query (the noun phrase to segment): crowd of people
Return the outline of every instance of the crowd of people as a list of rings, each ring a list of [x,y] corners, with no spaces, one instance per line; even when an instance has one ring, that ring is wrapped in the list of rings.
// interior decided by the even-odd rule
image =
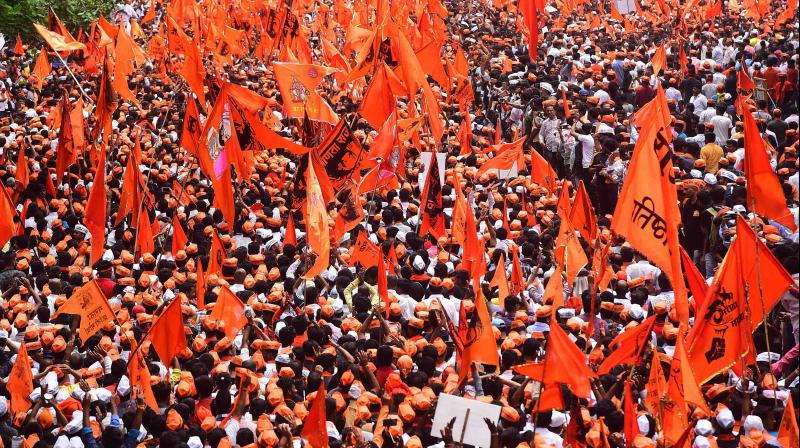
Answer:
[[[798,242],[798,30],[795,1],[631,1],[621,14],[619,2],[575,2],[298,0],[260,5],[250,1],[127,1],[87,30],[67,30],[51,15],[50,39],[86,43],[82,50],[71,51],[8,39],[0,63],[0,173],[5,191],[0,259],[0,441],[5,447],[427,447],[462,446],[464,428],[434,423],[436,413],[459,414],[436,406],[444,393],[499,407],[497,420],[471,420],[465,431],[490,432],[489,447],[796,447],[800,308]],[[649,133],[637,114],[664,96],[668,106],[665,133],[679,211],[679,246],[685,254],[681,276],[615,230],[614,223],[640,141]],[[698,324],[726,306],[741,310],[747,324],[740,360],[705,376],[694,360],[715,355],[697,352]],[[346,121],[357,157],[329,195],[316,181],[325,170],[312,155]],[[747,166],[754,137],[761,143],[789,215],[767,216],[750,201],[756,186]],[[755,264],[746,289],[724,290],[720,273],[735,263],[732,248],[752,232]],[[275,61],[305,63],[338,70],[309,90],[295,77],[289,90],[281,87]],[[385,123],[369,120],[364,103],[380,80],[393,105]],[[265,51],[268,26],[287,9],[293,43],[281,28]],[[342,121],[326,122],[309,116],[317,94]],[[225,95],[228,127],[207,132]],[[220,171],[218,153],[237,139],[240,149]],[[411,91],[410,65],[426,70],[420,93]],[[480,169],[521,147],[511,167]],[[302,97],[300,118],[288,109],[293,96]],[[577,371],[567,372],[565,357],[578,353]],[[130,74],[121,69],[127,49],[133,47]],[[732,331],[714,343],[733,345]],[[687,320],[679,309],[686,288]],[[629,357],[618,357],[640,335]],[[321,199],[325,216],[313,213]],[[130,92],[119,91],[123,74]],[[95,200],[103,204],[99,225]]]

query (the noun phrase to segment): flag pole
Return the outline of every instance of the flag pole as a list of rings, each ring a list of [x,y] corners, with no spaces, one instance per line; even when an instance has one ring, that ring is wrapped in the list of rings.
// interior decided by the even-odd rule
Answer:
[[[76,84],[83,97],[91,104],[96,104],[88,96],[84,91],[82,86],[80,82],[77,78],[74,73],[69,67],[66,61],[62,58],[58,52],[54,50],[55,54],[69,73]]]

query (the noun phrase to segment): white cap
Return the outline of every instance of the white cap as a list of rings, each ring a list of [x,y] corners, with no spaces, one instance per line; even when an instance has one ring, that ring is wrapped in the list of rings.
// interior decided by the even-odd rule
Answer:
[[[747,434],[752,430],[763,431],[764,427],[761,417],[754,415],[748,415],[745,419],[743,427],[744,429],[744,433]]]
[[[565,414],[557,410],[553,410],[552,412],[550,425],[549,426],[553,428],[561,427],[567,423]]]
[[[756,361],[766,363],[773,363],[777,362],[780,358],[780,354],[773,352],[761,352],[756,357]]]
[[[707,437],[701,436],[697,436],[694,441],[692,445],[692,448],[711,448],[711,445]]]
[[[717,414],[716,419],[717,423],[724,429],[729,429],[733,427],[735,421],[731,409],[725,408],[720,410]]]
[[[703,179],[707,184],[712,185],[716,185],[717,183],[717,179],[715,175],[710,173],[706,173]]]
[[[692,169],[689,174],[690,174],[692,178],[698,179],[703,178],[703,176],[702,172],[696,169]]]
[[[697,435],[702,436],[707,436],[712,435],[714,431],[712,425],[710,421],[706,419],[701,419],[697,421],[695,427],[695,431]]]

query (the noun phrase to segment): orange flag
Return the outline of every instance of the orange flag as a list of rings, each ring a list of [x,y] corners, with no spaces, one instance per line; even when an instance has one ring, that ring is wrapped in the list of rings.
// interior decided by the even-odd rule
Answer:
[[[750,91],[755,90],[755,85],[748,73],[747,66],[744,59],[742,59],[739,70],[737,72],[737,88],[741,90]]]
[[[459,384],[471,374],[471,365],[476,362],[495,366],[499,366],[499,356],[497,348],[497,344],[493,334],[491,320],[486,302],[479,290],[476,293],[474,314],[469,322],[465,321],[465,325],[466,331],[464,335],[460,335],[461,340],[460,342],[463,347],[461,355],[461,363],[459,371]],[[458,326],[462,326],[461,321]]]
[[[27,413],[31,406],[30,396],[33,391],[33,379],[31,361],[26,348],[26,343],[21,343],[15,362],[11,370],[7,384],[7,389],[11,396],[11,401],[10,406],[14,419],[20,413]]]
[[[314,167],[313,159],[309,154],[307,170],[305,174],[307,195],[306,196],[305,220],[307,229],[307,235],[309,247],[316,255],[316,261],[302,277],[311,280],[329,266],[330,244],[329,216],[326,209],[326,205]]]
[[[382,252],[378,258],[378,266],[377,264],[378,271],[377,288],[378,294],[381,300],[385,306],[385,311],[387,318],[389,315],[389,307],[391,302],[388,291],[388,283],[387,272],[383,255],[382,256]]]
[[[156,7],[155,0],[150,0],[149,5],[149,7],[147,11],[140,21],[142,25],[143,25],[151,21],[156,19]]]
[[[45,27],[35,22],[33,26],[47,44],[55,51],[60,53],[63,52],[69,52],[79,50],[87,50],[86,46],[82,43],[75,41],[68,42],[65,36],[54,31],[49,30]]]
[[[800,441],[800,435],[798,429],[798,425],[792,398],[790,395],[785,406],[784,412],[778,431],[777,439],[783,447],[788,447],[797,446]]]
[[[582,179],[579,184],[575,199],[569,214],[569,219],[574,229],[580,233],[587,242],[591,243],[597,236],[598,227],[594,210]]]
[[[33,72],[36,77],[37,89],[41,90],[43,84],[46,78],[51,72],[51,66],[47,55],[47,51],[43,48],[41,49],[37,57]]]
[[[282,248],[284,248],[289,244],[296,246],[297,244],[296,231],[294,221],[293,213],[289,211],[288,215],[284,239],[282,244]]]
[[[694,300],[695,309],[701,310],[708,290],[708,285],[691,258],[686,252],[682,246],[681,249],[681,258],[683,267],[688,285]]]
[[[207,272],[216,274],[221,272],[221,269],[224,258],[227,256],[224,244],[215,230],[212,236],[212,241]]]
[[[645,115],[636,116],[644,123],[631,160],[629,171],[622,188],[612,221],[611,229],[618,234],[624,236],[629,243],[661,269],[671,281],[675,294],[675,306],[679,322],[688,323],[689,315],[688,299],[684,283],[680,260],[678,230],[680,215],[677,204],[677,192],[674,184],[670,150],[665,128],[661,124],[664,118],[658,96],[641,110]]]
[[[71,165],[76,161],[77,155],[75,151],[75,143],[73,137],[73,129],[71,123],[71,110],[69,97],[67,91],[63,90],[61,102],[59,106],[61,113],[61,121],[58,135],[58,139],[56,167],[57,184],[60,185],[64,174]]]
[[[694,404],[710,416],[710,414],[692,369],[693,365],[688,358],[684,347],[683,334],[685,328],[681,325],[670,370],[669,380],[667,386],[667,398],[663,405],[664,412],[663,419],[663,427],[666,438],[674,444],[680,439],[688,425],[689,411],[688,403]]]
[[[494,152],[495,156],[491,159],[483,164],[478,171],[477,175],[479,176],[490,169],[507,170],[512,169],[516,162],[518,170],[524,170],[526,165],[524,155],[523,148],[525,136],[513,142],[505,144],[498,144],[492,145],[483,150],[483,153]]]
[[[609,345],[610,348],[619,345],[603,362],[598,369],[598,375],[605,375],[614,367],[621,364],[638,364],[641,354],[644,349],[651,341],[651,335],[655,322],[655,315],[653,315],[639,325],[620,334]]]
[[[752,331],[763,322],[764,312],[769,313],[783,294],[793,283],[791,276],[742,218],[738,219],[736,230],[737,236],[718,270],[702,307],[697,310],[695,324],[688,336],[689,357],[700,384],[705,383],[719,373],[737,364],[743,355],[752,360]]]
[[[661,406],[660,404],[661,398],[666,396],[667,390],[667,385],[661,365],[658,354],[655,352],[651,362],[651,368],[649,378],[646,387],[647,394],[644,402],[647,408],[649,409],[653,416],[657,418],[661,412]]]
[[[385,64],[380,64],[365,93],[359,109],[359,114],[375,129],[380,129],[386,120],[394,110],[395,106],[395,99],[389,85],[389,81]]]
[[[213,307],[213,309],[209,316],[219,322],[224,322],[223,331],[228,338],[232,340],[247,323],[247,319],[244,313],[245,307],[241,300],[224,284],[218,294],[217,300]]]
[[[552,273],[547,282],[543,295],[543,304],[549,304],[556,309],[564,305],[564,297],[565,295],[563,279],[563,265],[556,264]]]
[[[589,397],[591,391],[590,378],[598,377],[587,365],[586,356],[570,339],[558,323],[553,320],[550,324],[550,330],[547,343],[545,361],[537,364],[529,364],[512,368],[516,372],[530,377],[547,385],[556,384],[567,384],[574,394],[581,398]],[[536,366],[532,370],[531,366]]]
[[[511,294],[517,295],[521,293],[525,288],[525,279],[522,272],[520,259],[519,258],[519,252],[514,245],[512,252],[512,264],[511,275],[509,283],[511,291]]]
[[[25,156],[25,151],[26,145],[23,144],[19,147],[17,156],[17,160],[15,170],[15,179],[19,182],[20,186],[20,190],[24,190],[28,186],[29,182],[29,170],[27,160]]]
[[[21,37],[19,33],[18,33],[13,51],[15,54],[19,55],[23,55],[24,51],[24,49]]]
[[[203,65],[202,56],[196,42],[193,40],[185,45],[185,59],[180,72],[181,76],[185,79],[197,97],[202,107],[205,107],[206,103],[204,89],[205,70]]]
[[[567,280],[567,284],[571,287],[574,283],[575,278],[580,271],[589,261],[576,235],[574,230],[568,220],[564,219],[561,223],[558,236],[556,240],[555,256],[559,265],[566,266]]]
[[[288,118],[303,118],[307,115],[309,119],[334,124],[339,120],[329,104],[315,91],[325,76],[334,73],[334,69],[317,65],[281,62],[274,62],[273,67],[277,83],[281,93],[284,109]]]
[[[667,63],[666,51],[663,44],[659,46],[651,60],[651,62],[654,74],[657,75],[666,67]]]
[[[450,86],[449,78],[445,72],[440,55],[441,53],[441,45],[434,41],[432,41],[418,50],[415,53],[421,65],[422,69],[438,83],[441,88],[449,90]]]
[[[134,70],[134,63],[135,55],[134,44],[131,38],[127,34],[123,28],[117,35],[115,50],[115,56],[113,85],[115,90],[120,96],[134,104],[138,104],[138,100],[134,92],[131,91],[128,85],[128,77]]]
[[[558,178],[557,174],[547,160],[536,151],[533,147],[531,150],[531,180],[539,185],[547,188],[550,192],[554,192],[556,188],[556,182]]]
[[[539,26],[540,16],[545,13],[545,5],[543,0],[520,0],[518,8],[523,17],[525,25],[528,31],[528,50],[531,61],[535,62],[537,58],[537,50],[539,39]]]
[[[188,347],[184,330],[183,318],[181,312],[181,302],[180,298],[175,298],[164,310],[158,318],[153,324],[147,336],[158,355],[161,361],[165,366],[169,366],[176,355]]]
[[[767,152],[757,124],[749,109],[744,108],[743,113],[745,148],[744,171],[747,182],[747,206],[759,214],[778,222],[794,231],[796,229],[793,216],[788,209],[785,197],[780,183],[770,164],[770,158]]]
[[[358,235],[354,245],[350,248],[350,258],[348,262],[353,267],[356,263],[360,263],[363,268],[367,268],[378,265],[381,255],[380,248],[370,240],[365,230],[361,230]]]
[[[454,188],[456,192],[456,197],[453,208],[451,227],[451,234],[453,241],[457,242],[459,245],[464,246],[466,239],[466,220],[467,208],[470,207],[462,191],[460,182],[456,181],[454,184]]]
[[[232,176],[231,172],[232,168],[228,165],[218,178],[213,179],[213,183],[215,194],[213,203],[216,208],[220,209],[226,222],[231,228],[234,224],[236,215],[235,198],[233,187]],[[234,147],[236,139],[233,135],[225,144],[226,151]],[[236,151],[237,148],[232,151]]]
[[[177,213],[173,214],[172,226],[173,234],[172,243],[172,247],[171,251],[173,255],[179,251],[185,248],[186,244],[188,243],[188,239],[186,235],[178,218]]]
[[[195,297],[197,308],[201,310],[205,308],[206,279],[202,267],[202,263],[197,263],[196,274],[197,279],[195,289]]]
[[[323,381],[321,381],[308,413],[303,422],[303,427],[300,434],[307,442],[311,448],[328,448],[328,437],[326,411],[326,400],[327,396]]]
[[[91,191],[87,203],[84,222],[91,234],[91,263],[94,264],[101,258],[104,251],[105,239],[106,213],[107,200],[105,179],[106,161],[106,153],[105,149],[101,149]]]
[[[624,405],[623,409],[624,417],[624,433],[626,445],[628,447],[632,447],[635,438],[639,433],[639,429],[637,420],[638,412],[637,406],[633,396],[631,382],[629,379],[624,381]],[[613,5],[613,1],[609,2]]]
[[[196,103],[192,98],[187,99],[181,138],[181,146],[193,155],[198,156],[199,152],[206,150],[201,145],[203,128],[200,123],[199,112]],[[209,167],[209,172],[213,172],[213,168]]]
[[[114,89],[113,83],[111,79],[112,68],[108,56],[108,52],[105,52],[103,62],[103,72],[100,79],[100,84],[98,92],[96,111],[96,123],[92,133],[93,138],[96,139],[103,135],[107,138],[111,135],[112,115],[116,110],[118,103],[118,97]]]
[[[137,393],[141,393],[146,404],[156,412],[161,412],[152,390],[151,379],[151,375],[135,341],[132,341],[132,354],[128,363],[128,373],[131,386],[138,387]]]
[[[427,175],[422,193],[422,197],[420,211],[422,215],[422,222],[420,227],[419,234],[424,236],[429,232],[437,239],[446,234],[444,212],[442,198],[442,186],[440,172],[439,159],[436,152],[433,152],[431,156],[428,175]]]
[[[498,260],[494,275],[489,285],[491,287],[498,287],[498,301],[501,308],[504,308],[505,298],[510,295],[510,290],[506,273],[504,255],[501,253],[499,260]]]
[[[54,318],[63,313],[73,314],[81,316],[79,330],[80,338],[84,342],[102,328],[107,323],[115,320],[115,316],[105,296],[95,280],[92,280],[74,291],[68,300],[60,307],[56,311],[52,316]]]
[[[142,203],[139,211],[136,240],[134,251],[138,250],[141,254],[148,253],[153,253],[155,249],[154,236],[152,225],[148,211],[144,203]]]

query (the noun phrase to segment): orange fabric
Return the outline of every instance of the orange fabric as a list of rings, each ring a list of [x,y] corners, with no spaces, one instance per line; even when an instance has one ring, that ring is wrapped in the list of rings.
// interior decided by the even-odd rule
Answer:
[[[281,93],[284,109],[288,118],[303,118],[307,115],[309,119],[333,124],[337,122],[338,118],[329,105],[316,91],[317,88],[325,76],[334,72],[333,68],[310,64],[304,64],[280,62],[274,62],[273,67],[277,83]]]
[[[54,31],[49,30],[43,26],[35,22],[33,26],[46,43],[56,52],[69,52],[79,50],[86,50],[86,46],[82,43],[73,40],[70,42],[65,36]]]
[[[537,412],[545,412],[549,410],[563,410],[566,406],[564,402],[563,395],[559,386],[555,384],[551,385],[546,385],[540,392],[539,400],[535,407]]]
[[[328,436],[326,419],[326,393],[324,385],[324,381],[321,381],[315,397],[310,407],[309,412],[304,421],[301,435],[308,443],[311,448],[328,448]]]
[[[181,300],[177,297],[165,308],[163,312],[153,324],[147,336],[160,359],[165,366],[169,366],[176,355],[188,347],[183,329],[183,320],[181,312]]]
[[[11,397],[10,408],[14,417],[18,414],[27,412],[30,408],[32,403],[29,397],[33,390],[33,377],[31,367],[31,360],[27,353],[26,344],[22,343],[20,346],[16,359],[9,376],[7,387]]]
[[[394,110],[395,106],[395,99],[389,85],[389,81],[385,64],[380,64],[365,93],[359,109],[359,113],[374,129],[380,129],[386,120]]]
[[[351,266],[355,266],[356,262],[360,263],[362,267],[366,268],[378,265],[381,254],[380,248],[369,239],[365,230],[362,230],[358,235],[355,243],[350,251],[350,258],[348,261]]]
[[[217,300],[209,316],[216,321],[224,322],[224,326],[223,330],[226,336],[232,340],[246,324],[247,320],[244,314],[244,305],[241,301],[227,286],[223,285],[219,292]]]
[[[745,148],[744,173],[747,180],[747,190],[748,208],[752,209],[757,213],[779,222],[790,229],[795,230],[794,219],[788,208],[781,184],[771,166],[769,157],[756,122],[749,109],[744,108],[743,113]]]
[[[129,89],[128,82],[128,77],[134,70],[134,66],[135,52],[134,48],[135,44],[125,31],[122,29],[117,35],[116,44],[114,52],[115,56],[113,85],[117,93],[126,100],[138,105],[138,100],[136,94]]]
[[[468,339],[461,354],[461,363],[459,371],[459,384],[471,374],[471,367],[472,363],[477,362],[495,366],[499,366],[499,355],[497,349],[497,344],[492,330],[491,319],[486,302],[480,291],[476,291],[475,306],[472,328],[467,331],[467,335]]]
[[[690,256],[686,253],[685,249],[681,246],[680,250],[683,269],[691,292],[694,299],[694,305],[696,310],[701,309],[706,297],[708,286],[704,278],[695,265]]]
[[[509,280],[509,284],[510,288],[512,294],[517,295],[521,293],[525,288],[525,279],[522,272],[520,259],[518,251],[515,248],[512,252],[512,265],[511,276]]]
[[[79,315],[81,317],[79,330],[81,340],[84,342],[102,328],[107,323],[115,320],[115,316],[109,304],[107,299],[98,285],[96,280],[92,280],[74,291],[69,299],[60,307],[56,311],[52,316],[54,318],[63,313]]]
[[[235,199],[232,180],[231,167],[227,166],[218,178],[213,179],[212,184],[213,182],[215,193],[213,204],[222,211],[224,219],[230,227],[233,227],[235,220]],[[228,140],[225,145],[225,151],[231,150],[231,153],[236,152],[238,148],[237,140],[234,133]],[[237,174],[241,173],[237,169]]]
[[[217,274],[221,273],[222,261],[227,255],[224,245],[217,232],[214,230],[212,237],[212,242],[207,271],[210,274]]]
[[[315,262],[302,277],[311,280],[329,266],[330,244],[329,216],[326,209],[326,205],[318,179],[312,158],[309,155],[307,169],[305,174],[307,195],[306,196],[305,219],[307,227],[307,236],[309,246],[317,256]]]
[[[654,74],[657,76],[662,70],[666,68],[667,64],[666,50],[663,44],[658,47],[658,48],[652,58],[651,62]]]
[[[565,219],[561,221],[561,224],[556,242],[555,255],[558,264],[566,266],[567,280],[567,284],[571,287],[574,283],[575,278],[580,271],[589,261],[569,221]]]
[[[639,433],[639,429],[637,419],[638,414],[637,409],[637,405],[633,397],[631,381],[629,379],[624,381],[624,401],[623,405],[624,421],[624,434],[627,447],[632,447],[634,439]],[[611,3],[613,6],[613,0]]]
[[[546,3],[542,0],[520,0],[518,8],[524,19],[524,23],[528,31],[528,49],[531,62],[537,61],[537,49],[539,41],[539,23],[540,17],[544,12]]]
[[[631,245],[660,267],[672,282],[675,294],[675,306],[679,322],[688,324],[689,313],[687,297],[681,269],[677,228],[680,221],[680,214],[677,204],[677,192],[672,179],[672,166],[666,131],[663,126],[666,103],[659,95],[641,110],[645,114],[636,116],[643,126],[630,163],[630,168],[621,191],[612,221],[611,230],[624,237]]]
[[[556,321],[552,320],[550,324],[550,330],[547,343],[545,360],[546,368],[543,374],[543,380],[544,384],[555,383],[567,384],[575,395],[582,398],[589,397],[591,390],[589,379],[598,377],[587,365],[585,354],[574,344]]]
[[[150,0],[149,5],[149,7],[147,11],[141,20],[141,24],[143,25],[155,19],[156,17],[156,13],[155,0]]]
[[[762,322],[765,310],[768,314],[793,282],[791,276],[763,243],[759,239],[743,219],[739,218],[737,225],[737,235],[720,267],[708,293],[708,299],[698,311],[695,324],[687,339],[690,360],[700,383],[704,383],[720,372],[738,363],[742,355],[748,355],[749,360],[753,359],[752,332]],[[745,285],[750,285],[745,303]],[[749,313],[750,321],[745,320]],[[759,256],[756,262],[756,250]]]
[[[492,279],[489,285],[491,287],[498,287],[498,301],[501,308],[504,308],[505,298],[509,295],[510,291],[509,285],[506,273],[505,262],[505,258],[502,252],[498,261],[496,269]]]
[[[667,400],[664,406],[663,425],[665,438],[675,444],[682,438],[684,432],[688,427],[689,410],[688,403],[694,404],[710,415],[704,399],[694,375],[691,364],[687,356],[684,346],[683,335],[684,328],[681,324],[670,370],[670,376],[667,385]]]
[[[173,234],[172,241],[172,251],[171,251],[173,255],[180,250],[184,249],[188,241],[187,237],[178,218],[177,213],[173,214],[172,226],[172,230]]]
[[[460,182],[456,181],[454,184],[454,188],[456,192],[456,197],[453,208],[451,227],[451,236],[453,240],[463,247],[465,245],[466,237],[466,217],[469,206],[462,190]]]
[[[421,66],[425,73],[429,75],[444,89],[449,89],[450,85],[449,80],[445,72],[440,55],[441,53],[441,44],[433,41],[416,51],[416,56],[419,61]]]
[[[656,355],[652,358],[650,374],[646,386],[647,395],[644,402],[647,407],[655,418],[657,418],[661,412],[661,404],[660,406],[661,397],[665,397],[667,390],[667,383],[658,356]]]
[[[202,263],[197,263],[197,269],[196,276],[197,274],[196,291],[196,305],[199,310],[205,309],[206,278],[203,271],[202,267]]]
[[[780,444],[785,447],[797,446],[800,441],[800,436],[792,398],[790,395],[786,403],[782,420],[778,429],[777,439]]]
[[[656,314],[646,320],[641,324],[620,334],[610,343],[609,347],[613,347],[619,345],[603,362],[598,369],[598,374],[603,375],[609,373],[612,368],[621,364],[638,364],[642,351],[649,343],[651,339],[651,333],[655,324]]]
[[[43,47],[39,53],[34,67],[33,72],[36,76],[37,89],[40,91],[45,79],[51,72],[51,67],[47,53],[47,52]]]
[[[438,239],[446,234],[445,221],[442,198],[442,185],[440,175],[439,159],[436,152],[432,152],[429,170],[422,193],[420,204],[420,212],[422,215],[422,222],[419,231],[419,235],[424,236],[429,232],[433,236]]]
[[[377,288],[378,294],[381,300],[385,306],[385,313],[388,318],[390,311],[389,307],[391,302],[389,295],[388,288],[387,270],[386,270],[384,258],[382,254],[378,258],[378,263],[377,267],[378,269]]]
[[[75,163],[77,156],[73,136],[73,128],[71,122],[71,108],[68,93],[64,90],[62,96],[61,102],[59,106],[61,113],[61,121],[58,135],[58,139],[56,167],[56,183],[60,185],[64,174],[69,167]]]
[[[574,202],[570,211],[569,218],[571,223],[575,230],[579,232],[587,242],[591,243],[597,236],[598,229],[596,216],[587,191],[582,180],[580,180]]]
[[[186,49],[184,62],[181,68],[180,73],[189,85],[199,100],[201,105],[205,105],[206,101],[205,99],[204,86],[205,71],[202,60],[202,56],[197,44],[193,40],[186,43],[184,48]]]
[[[543,303],[549,304],[555,308],[560,307],[564,305],[564,291],[563,274],[562,276],[563,269],[562,265],[557,264],[554,269],[553,273],[548,280],[543,295]]]
[[[107,195],[105,182],[106,158],[106,152],[104,147],[101,149],[91,191],[87,203],[84,222],[91,234],[91,245],[92,249],[91,254],[91,263],[94,264],[101,258],[104,251],[105,235]]]
[[[118,103],[118,99],[111,78],[111,65],[108,56],[108,52],[104,52],[103,65],[103,73],[101,77],[96,104],[96,123],[93,132],[93,138],[97,139],[100,135],[104,135],[104,140],[110,136],[112,123],[112,115],[116,110]]]
[[[142,394],[145,402],[150,408],[159,413],[160,411],[158,404],[152,391],[151,376],[149,371],[135,341],[132,341],[132,352],[128,366],[128,372],[131,386],[134,388],[136,394]]]
[[[525,170],[525,163],[523,147],[525,136],[511,143],[497,145],[493,145],[486,149],[485,152],[494,152],[495,156],[483,164],[477,172],[477,177],[491,169],[506,170],[511,170],[516,162],[517,170]]]
[[[21,55],[25,52],[24,51],[22,40],[20,34],[18,33],[13,51],[16,55]]]
[[[531,180],[539,185],[547,188],[551,192],[555,192],[556,184],[558,177],[555,171],[546,159],[534,149],[531,149]]]
[[[137,232],[134,251],[138,250],[141,254],[148,253],[153,253],[155,249],[154,234],[149,214],[146,206],[144,202],[142,202],[138,217]]]
[[[282,250],[289,244],[296,246],[297,244],[296,231],[295,227],[293,214],[290,212],[288,215],[286,227],[285,234],[282,245]]]
[[[29,182],[29,170],[27,160],[25,156],[25,151],[26,145],[21,145],[18,150],[15,173],[15,178],[20,184],[20,188],[24,190],[28,186]]]

